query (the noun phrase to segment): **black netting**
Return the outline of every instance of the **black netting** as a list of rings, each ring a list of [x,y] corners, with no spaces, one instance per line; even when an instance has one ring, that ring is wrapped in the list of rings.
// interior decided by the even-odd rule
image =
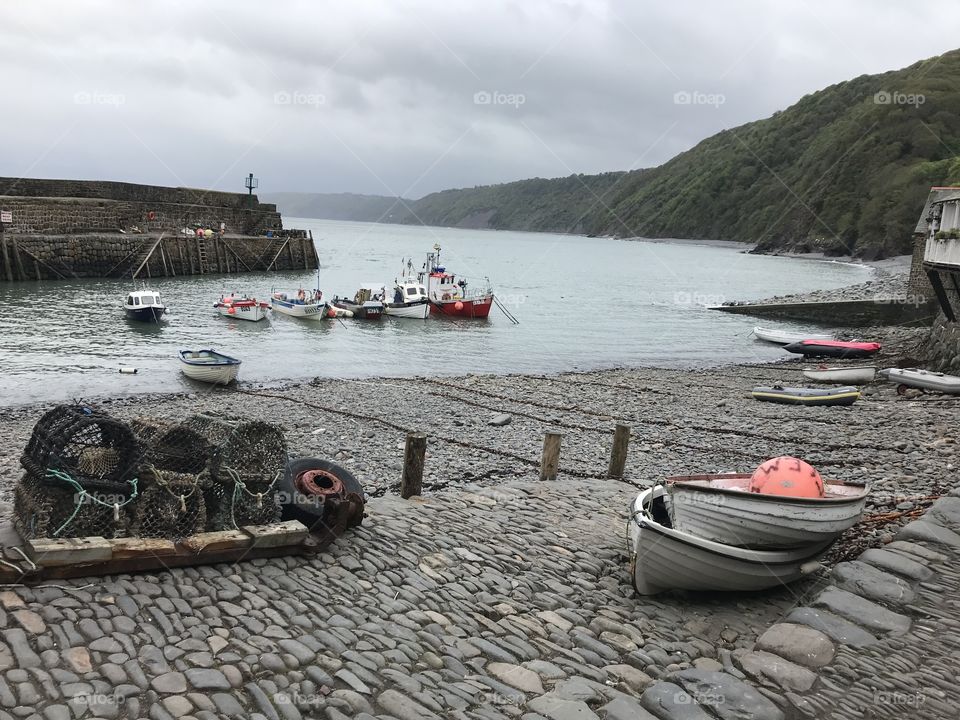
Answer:
[[[44,482],[48,480],[55,485],[60,481],[49,478],[47,471],[52,469],[66,473],[84,488],[122,494],[131,491],[128,482],[134,476],[141,457],[141,446],[128,425],[93,409],[82,405],[61,405],[47,412],[37,423],[21,458],[21,464],[30,474]]]
[[[180,539],[205,530],[207,520],[204,493],[197,475],[150,468],[141,473],[141,488],[140,495],[131,512],[131,536],[142,537]]]
[[[56,487],[28,473],[23,476],[15,489],[14,502],[14,521],[16,529],[23,539],[47,537],[84,537],[99,536],[107,538],[123,537],[129,534],[130,519],[128,512],[130,505],[121,506],[127,495],[114,495],[96,490],[80,492],[66,484]]]

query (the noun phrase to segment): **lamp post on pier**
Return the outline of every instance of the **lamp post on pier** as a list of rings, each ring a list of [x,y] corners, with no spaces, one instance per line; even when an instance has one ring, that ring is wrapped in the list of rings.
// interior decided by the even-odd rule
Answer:
[[[258,178],[254,177],[253,173],[249,173],[249,175],[245,179],[245,186],[248,190],[248,207],[252,209],[253,205],[252,197],[253,189],[258,188]]]

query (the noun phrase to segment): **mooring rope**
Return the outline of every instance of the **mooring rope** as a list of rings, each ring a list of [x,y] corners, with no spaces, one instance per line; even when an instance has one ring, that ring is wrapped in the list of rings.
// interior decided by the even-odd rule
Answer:
[[[227,466],[221,467],[227,475],[233,480],[234,486],[231,497],[230,514],[231,522],[234,529],[239,529],[235,519],[235,507],[237,499],[244,493],[257,500],[257,507],[262,509],[263,496],[268,493],[274,487],[283,471],[278,469],[273,480],[263,491],[256,493],[251,492],[241,478],[239,472]]]
[[[126,481],[132,488],[132,494],[123,503],[106,503],[90,493],[77,481],[65,472],[53,469],[46,469],[46,476],[63,482],[73,487],[79,495],[76,506],[68,519],[52,534],[55,538],[73,521],[86,497],[104,507],[109,507],[113,509],[115,522],[119,520],[119,510],[134,500],[138,495],[137,478]]]

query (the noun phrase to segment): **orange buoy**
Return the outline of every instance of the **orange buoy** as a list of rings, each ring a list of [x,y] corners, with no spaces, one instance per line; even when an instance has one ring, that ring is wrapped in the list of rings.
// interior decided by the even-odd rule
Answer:
[[[457,301],[454,305],[454,308],[458,311],[462,310],[463,308],[463,304],[461,301]]]
[[[335,310],[331,308],[331,309],[328,310],[327,314],[329,318],[335,318],[337,314]]]
[[[749,488],[751,492],[762,494],[796,497],[821,498],[825,495],[824,483],[818,471],[801,459],[789,456],[781,456],[763,462],[752,474]]]
[[[236,312],[235,308],[231,306],[231,307],[228,308],[228,314],[235,314]]]

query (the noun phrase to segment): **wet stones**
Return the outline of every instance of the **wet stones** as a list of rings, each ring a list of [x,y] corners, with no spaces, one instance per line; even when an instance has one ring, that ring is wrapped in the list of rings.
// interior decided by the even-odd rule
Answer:
[[[806,607],[793,609],[784,619],[790,623],[809,626],[823,633],[836,642],[857,647],[864,647],[877,642],[877,638],[859,626],[839,616],[824,610]]]
[[[817,680],[817,675],[810,670],[787,660],[777,655],[763,651],[753,651],[744,654],[739,658],[741,667],[747,674],[762,680],[770,680],[786,690],[803,692],[809,690]]]
[[[818,607],[823,607],[831,612],[874,632],[887,633],[903,633],[910,629],[911,622],[909,617],[892,611],[876,603],[842,589],[831,586],[818,595],[812,604]]]
[[[888,604],[906,604],[912,602],[916,595],[908,583],[894,575],[883,571],[867,563],[857,560],[838,564],[834,569],[833,574],[837,586],[867,598]]]
[[[829,638],[823,633],[808,626],[789,623],[779,623],[772,626],[758,638],[756,645],[759,649],[768,651],[799,664],[815,668],[828,664],[834,657],[835,647]]]

